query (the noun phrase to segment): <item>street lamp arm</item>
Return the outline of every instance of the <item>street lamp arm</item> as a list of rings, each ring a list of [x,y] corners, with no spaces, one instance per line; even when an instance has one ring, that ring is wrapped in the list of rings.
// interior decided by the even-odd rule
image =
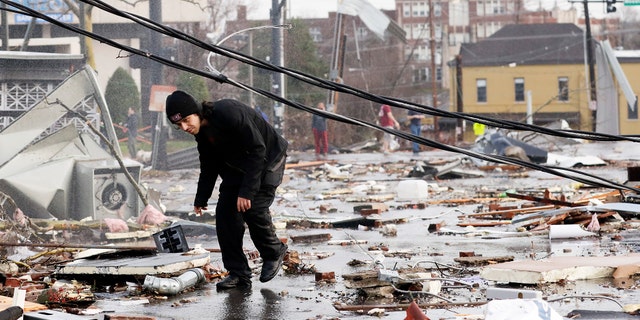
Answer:
[[[241,33],[251,31],[265,29],[290,29],[293,27],[292,24],[281,24],[279,25],[273,25],[259,26],[242,29],[234,32],[226,36],[217,42],[215,46],[220,46],[224,42],[234,36]],[[222,73],[215,68],[214,68],[211,62],[211,57],[216,53],[209,52],[207,59],[207,64],[210,71],[220,75]]]
[[[280,25],[276,25],[260,26],[252,27],[236,31],[226,36],[222,39],[217,42],[216,45],[218,46],[230,38],[238,34],[249,31],[264,29],[276,28],[287,29],[291,29],[293,25],[289,24],[282,24]]]

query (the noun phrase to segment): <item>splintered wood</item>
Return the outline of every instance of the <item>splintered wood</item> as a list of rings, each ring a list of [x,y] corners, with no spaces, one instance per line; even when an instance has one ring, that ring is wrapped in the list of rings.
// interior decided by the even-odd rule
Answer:
[[[604,207],[591,205],[592,202],[613,201],[619,200],[619,192],[615,191],[594,195],[569,202],[563,195],[557,198],[553,198],[549,191],[545,189],[542,196],[527,195],[510,192],[505,192],[506,197],[532,201],[513,205],[493,203],[488,204],[489,211],[473,213],[459,216],[460,221],[457,225],[463,227],[489,227],[507,225],[511,225],[531,231],[538,231],[547,230],[551,224],[577,224],[586,226],[595,219],[602,223],[612,219],[619,219],[619,210],[608,209]]]

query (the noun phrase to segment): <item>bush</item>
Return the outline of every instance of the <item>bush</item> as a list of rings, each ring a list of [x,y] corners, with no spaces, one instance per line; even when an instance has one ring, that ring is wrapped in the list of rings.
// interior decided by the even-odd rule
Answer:
[[[128,108],[131,107],[139,114],[140,104],[140,95],[136,83],[127,71],[120,67],[113,73],[113,74],[108,81],[105,92],[105,98],[113,123],[122,123],[126,122]],[[122,134],[121,130],[116,132]]]

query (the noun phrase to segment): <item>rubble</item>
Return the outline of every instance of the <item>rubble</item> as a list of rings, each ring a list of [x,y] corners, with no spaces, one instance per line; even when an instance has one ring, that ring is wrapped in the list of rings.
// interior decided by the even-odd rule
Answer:
[[[287,165],[287,182],[280,187],[272,211],[279,236],[289,243],[290,250],[283,264],[283,273],[267,286],[278,289],[279,294],[258,290],[265,296],[278,296],[277,304],[307,304],[311,301],[331,306],[321,313],[346,312],[367,316],[389,316],[396,312],[418,319],[421,315],[444,319],[451,315],[430,316],[438,310],[464,309],[468,317],[488,317],[489,302],[517,298],[554,299],[565,292],[568,296],[580,280],[607,279],[623,288],[635,288],[638,274],[633,233],[640,225],[637,218],[640,208],[632,194],[558,181],[512,166],[485,164],[479,166],[465,158],[443,154],[429,155],[416,160],[400,151],[391,155],[361,154],[356,161],[338,154],[325,161],[293,161]],[[155,200],[154,213],[113,221],[105,217],[98,220],[47,219],[28,217],[18,220],[3,210],[0,220],[1,245],[7,257],[3,295],[15,288],[29,289],[24,312],[38,296],[48,296],[46,308],[71,300],[94,306],[106,303],[105,294],[126,293],[132,300],[120,301],[109,309],[111,318],[117,318],[113,311],[135,317],[136,305],[156,302],[158,320],[166,310],[181,308],[199,315],[197,306],[225,296],[201,293],[224,275],[215,241],[214,210],[206,218],[189,215],[191,197],[187,181],[198,177],[187,172],[157,177],[158,172],[141,172],[141,179],[152,188],[164,188],[158,197],[169,210],[158,212],[160,200]],[[254,272],[259,272],[261,260],[254,249],[247,247],[246,253]],[[87,295],[60,295],[55,283],[78,283],[68,291]],[[595,246],[585,245],[587,253],[575,245],[578,240],[598,242]],[[17,209],[6,196],[4,205],[11,210]],[[27,254],[12,250],[22,246],[32,251]],[[103,313],[76,304],[73,308]],[[38,280],[19,279],[31,273]],[[556,241],[570,243],[558,249]],[[204,250],[200,242],[211,246]]]

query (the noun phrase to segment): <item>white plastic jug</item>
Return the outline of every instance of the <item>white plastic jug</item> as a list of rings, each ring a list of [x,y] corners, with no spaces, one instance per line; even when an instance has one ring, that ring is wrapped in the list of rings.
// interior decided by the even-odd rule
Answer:
[[[428,183],[423,180],[404,180],[399,182],[396,190],[397,194],[397,201],[427,200],[428,196]]]

